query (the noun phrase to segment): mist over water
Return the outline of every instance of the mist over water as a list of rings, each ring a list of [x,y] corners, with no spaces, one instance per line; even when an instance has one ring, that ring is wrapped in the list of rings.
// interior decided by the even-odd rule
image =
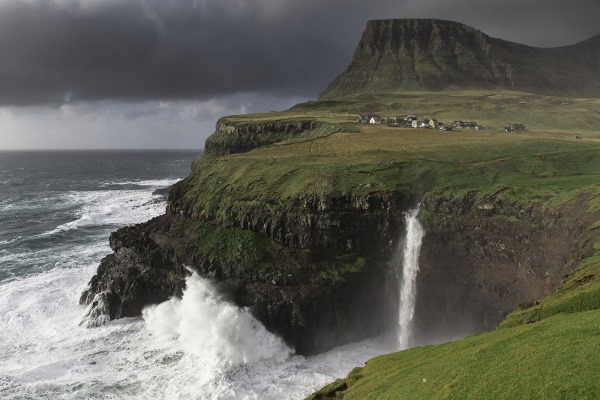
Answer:
[[[399,309],[398,328],[398,344],[400,350],[408,348],[412,330],[412,323],[415,310],[416,294],[416,281],[419,268],[419,255],[422,242],[425,232],[418,219],[419,208],[406,212],[405,218],[406,226],[406,236],[402,252],[402,269],[400,277]]]

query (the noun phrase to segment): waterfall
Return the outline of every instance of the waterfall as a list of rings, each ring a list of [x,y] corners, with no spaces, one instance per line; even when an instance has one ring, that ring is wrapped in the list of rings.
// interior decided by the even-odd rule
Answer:
[[[407,348],[412,329],[412,322],[415,308],[416,296],[416,280],[419,267],[418,259],[422,240],[425,232],[418,220],[419,207],[410,211],[405,214],[406,230],[406,238],[404,244],[402,255],[402,267],[399,285],[400,289],[398,329],[398,340],[400,351]]]

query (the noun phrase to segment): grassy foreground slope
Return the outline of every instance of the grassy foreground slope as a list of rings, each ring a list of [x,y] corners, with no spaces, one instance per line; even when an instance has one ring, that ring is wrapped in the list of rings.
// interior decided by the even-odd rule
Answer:
[[[335,382],[311,397],[315,399],[339,398],[348,399],[508,399],[597,399],[600,394],[600,357],[600,310],[595,310],[575,314],[556,316],[540,322],[484,334],[474,335],[459,341],[441,345],[419,347],[369,360],[365,367],[353,370],[346,379]]]

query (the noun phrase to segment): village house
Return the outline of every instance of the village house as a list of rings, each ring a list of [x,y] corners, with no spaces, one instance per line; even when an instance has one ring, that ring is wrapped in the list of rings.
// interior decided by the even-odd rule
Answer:
[[[380,124],[382,123],[382,118],[378,115],[374,115],[366,114],[364,115],[359,115],[356,120],[357,123]]]
[[[407,126],[413,126],[414,121],[418,121],[418,117],[415,115],[407,115],[401,119],[404,125]]]
[[[381,124],[382,122],[382,120],[380,116],[378,115],[372,115],[371,117],[370,115],[369,122],[371,124]]]
[[[421,128],[430,128],[430,119],[428,118],[424,118],[421,122],[420,120],[418,126]]]

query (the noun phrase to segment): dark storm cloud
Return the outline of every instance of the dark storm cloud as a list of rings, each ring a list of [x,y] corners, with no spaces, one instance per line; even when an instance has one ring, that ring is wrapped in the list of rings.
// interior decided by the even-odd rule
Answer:
[[[208,97],[239,91],[275,91],[285,93],[314,93],[316,87],[323,85],[336,73],[340,63],[335,60],[346,58],[351,42],[346,44],[329,23],[330,15],[322,15],[308,2],[287,7],[275,1],[165,1],[161,0],[99,1],[8,1],[0,4],[0,104],[47,102],[61,102],[68,97],[74,100],[171,98]]]
[[[418,11],[422,13],[426,13],[431,16],[463,22],[482,30],[491,36],[534,46],[549,47],[568,45],[591,37],[600,34],[600,30],[597,18],[600,13],[600,0],[458,0],[446,2],[435,0],[426,0]]]
[[[600,14],[600,2],[596,0],[464,1],[418,0],[232,0],[0,0],[0,104],[28,104],[61,103],[67,100],[96,100],[105,99],[128,100],[206,98],[240,92],[260,92],[313,97],[347,65],[367,19],[431,17],[455,20],[472,25],[494,36],[529,44],[550,46],[568,44],[598,33],[596,16]]]

